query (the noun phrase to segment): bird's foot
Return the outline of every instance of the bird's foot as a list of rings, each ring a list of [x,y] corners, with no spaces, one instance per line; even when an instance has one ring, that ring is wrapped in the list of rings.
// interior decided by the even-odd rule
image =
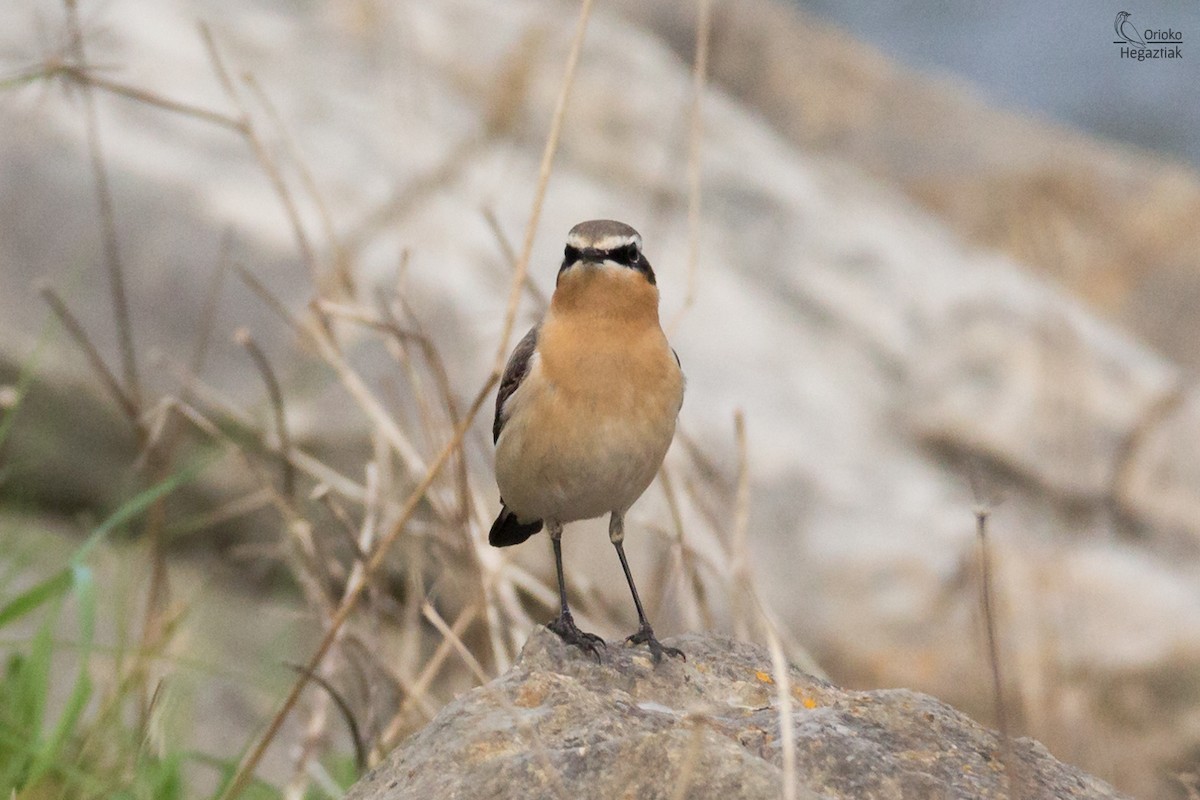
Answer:
[[[603,648],[607,645],[602,638],[594,634],[583,631],[577,627],[570,612],[564,610],[559,617],[547,624],[547,628],[556,634],[567,644],[573,645],[594,656],[599,664],[601,660],[600,653],[596,646]]]
[[[679,649],[662,645],[656,637],[652,629],[648,624],[643,624],[637,632],[627,637],[626,643],[630,645],[646,644],[650,650],[654,663],[660,662],[664,654],[686,660],[685,654]]]

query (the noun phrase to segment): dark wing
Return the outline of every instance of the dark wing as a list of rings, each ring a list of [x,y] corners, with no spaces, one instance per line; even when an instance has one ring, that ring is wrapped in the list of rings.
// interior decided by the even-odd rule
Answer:
[[[535,351],[538,339],[539,325],[535,325],[519,342],[510,356],[501,380],[497,395],[495,416],[493,426],[493,442],[497,441],[508,417],[503,413],[506,402],[519,386],[527,373],[531,358]]]

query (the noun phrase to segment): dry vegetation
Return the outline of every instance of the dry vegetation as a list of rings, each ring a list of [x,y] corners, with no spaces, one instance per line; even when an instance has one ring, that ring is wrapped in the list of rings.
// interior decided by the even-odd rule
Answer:
[[[5,83],[8,87],[51,81],[82,98],[120,350],[115,371],[54,288],[45,287],[42,295],[137,438],[141,455],[132,467],[143,490],[95,535],[94,542],[126,523],[144,545],[146,582],[136,644],[109,674],[97,675],[101,713],[72,720],[81,732],[133,718],[131,763],[140,761],[155,717],[158,690],[172,671],[172,640],[187,620],[168,582],[168,494],[180,484],[234,462],[255,478],[239,495],[205,513],[214,523],[265,508],[273,511],[282,561],[323,637],[238,765],[224,764],[221,798],[253,791],[295,797],[338,793],[324,766],[333,728],[349,725],[358,771],[376,761],[409,733],[427,722],[456,688],[482,683],[509,666],[532,626],[549,617],[556,604],[555,587],[485,543],[495,495],[489,476],[468,470],[470,449],[486,446],[469,433],[488,410],[523,301],[546,302],[525,278],[541,207],[591,7],[584,0],[538,177],[538,190],[519,249],[489,216],[498,248],[512,257],[511,292],[492,370],[465,401],[451,389],[438,344],[423,331],[401,288],[381,294],[360,287],[353,252],[338,239],[316,183],[288,139],[282,121],[252,75],[239,75],[208,30],[201,28],[214,74],[236,112],[224,114],[112,81],[90,66],[75,4],[67,0],[67,48]],[[118,241],[121,221],[111,195],[96,104],[128,101],[221,127],[240,137],[273,187],[292,227],[300,274],[311,286],[311,301],[305,309],[288,308],[255,277],[254,264],[219,264],[192,362],[169,367],[179,379],[176,391],[155,397],[143,388],[144,346],[132,328]],[[749,484],[743,420],[733,426],[740,457],[736,470],[718,468],[681,432],[675,457],[654,490],[665,493],[669,515],[654,527],[666,557],[650,596],[651,607],[669,597],[688,629],[720,628],[769,643],[774,657],[781,714],[790,706],[784,661],[809,663],[758,594],[747,559]],[[372,458],[353,475],[342,472],[292,440],[288,430],[287,391],[251,330],[232,334],[260,375],[272,413],[266,427],[198,377],[211,341],[214,298],[231,273],[270,310],[269,324],[286,326],[303,355],[327,367],[349,399],[345,413],[359,415],[369,429]],[[95,766],[69,745],[69,727],[57,768],[18,771],[13,797],[94,796],[133,782],[133,767],[113,764],[103,777],[74,774]],[[380,348],[392,357],[415,413],[396,412],[356,367],[352,352],[362,348]],[[688,180],[693,241],[700,214],[699,156],[707,13],[701,14]],[[251,782],[265,751],[288,747],[291,775],[274,788]],[[623,629],[628,622],[592,595],[572,602],[584,624]],[[280,741],[283,721],[301,717],[302,741]],[[0,611],[23,615],[37,605],[27,592]],[[178,785],[172,792],[145,789],[146,796],[188,796]],[[301,209],[316,208],[318,224],[310,227]],[[695,273],[695,245],[688,262]],[[86,565],[86,550],[73,563]],[[795,796],[789,779],[783,794]]]

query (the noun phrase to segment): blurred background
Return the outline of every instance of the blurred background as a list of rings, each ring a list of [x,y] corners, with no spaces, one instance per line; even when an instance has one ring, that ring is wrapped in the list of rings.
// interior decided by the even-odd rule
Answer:
[[[1043,4],[1031,2],[1008,3],[1001,7],[979,4],[967,7],[921,2],[892,4],[882,8],[870,3],[818,1],[797,4],[801,9],[836,24],[905,65],[957,80],[964,90],[977,92],[988,103],[1062,122],[1114,143],[1123,143],[1197,166],[1200,162],[1200,109],[1195,102],[1197,68],[1187,56],[1178,61],[1138,62],[1113,57],[1115,36],[1110,36],[1117,11],[1128,10],[1136,30],[1172,30],[1186,43],[1200,21],[1200,9],[1194,4],[1159,1],[1109,8],[1080,0]]]
[[[1200,399],[1193,376],[1200,363],[1200,68],[1191,43],[1200,23],[1196,4],[1008,6],[611,0],[592,9],[524,282],[514,284],[579,6],[556,0],[234,2],[9,0],[0,11],[0,642],[0,787],[23,797],[210,797],[252,751],[262,797],[333,797],[456,694],[509,667],[531,629],[556,613],[552,560],[541,536],[514,552],[489,549],[484,535],[497,507],[491,464],[489,375],[546,304],[567,230],[583,218],[616,217],[637,227],[659,278],[664,322],[689,379],[679,433],[664,470],[628,519],[630,558],[660,636],[707,628],[759,641],[777,634],[796,663],[852,688],[909,687],[934,694],[987,724],[1039,739],[1056,755],[1141,798],[1190,798],[1200,791]],[[623,579],[600,522],[573,524],[565,542],[572,603],[583,626],[614,640],[634,630]],[[1179,31],[1181,59],[1122,59],[1114,20],[1125,9],[1138,30]],[[979,518],[985,518],[999,658],[990,662],[981,598]],[[300,673],[309,684],[277,733],[262,734]]]

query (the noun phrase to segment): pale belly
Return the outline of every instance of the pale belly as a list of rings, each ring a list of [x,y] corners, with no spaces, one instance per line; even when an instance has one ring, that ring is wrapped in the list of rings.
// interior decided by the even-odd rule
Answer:
[[[551,518],[563,523],[596,517],[615,511],[623,514],[649,487],[671,443],[682,394],[681,379],[677,391],[658,392],[656,397],[638,396],[632,390],[611,392],[602,404],[582,394],[559,391],[533,374],[540,366],[534,364],[529,377],[513,396],[514,409],[496,445],[496,468],[498,487],[506,505],[523,521]]]

